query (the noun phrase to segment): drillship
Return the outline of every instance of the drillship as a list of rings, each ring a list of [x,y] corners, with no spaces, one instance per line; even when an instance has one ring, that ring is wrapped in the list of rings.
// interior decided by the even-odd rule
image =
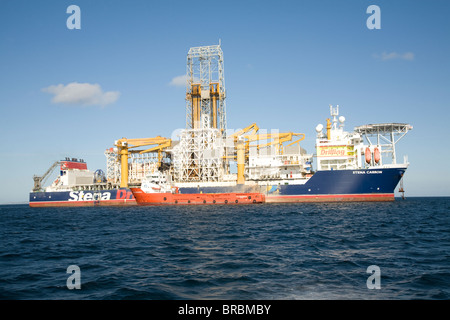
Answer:
[[[330,106],[330,116],[324,125],[317,125],[315,151],[309,154],[299,145],[306,135],[302,133],[261,130],[256,123],[234,132],[227,129],[225,100],[226,96],[223,53],[219,44],[214,46],[193,47],[188,51],[186,71],[186,128],[178,131],[178,140],[159,137],[143,139],[121,139],[115,142],[116,159],[120,159],[121,173],[127,174],[127,167],[134,172],[139,166],[129,167],[128,156],[147,143],[158,143],[155,147],[144,149],[139,153],[158,152],[156,170],[149,172],[137,183],[130,186],[138,204],[231,204],[241,200],[233,198],[238,194],[248,194],[247,199],[259,195],[258,200],[268,203],[287,202],[360,201],[393,201],[396,187],[400,184],[399,192],[403,192],[403,176],[408,166],[407,158],[399,164],[396,154],[396,144],[413,128],[409,124],[397,123],[369,124],[357,127],[351,132],[344,130],[345,118],[339,115],[339,106]],[[128,177],[122,174],[120,186],[128,187]],[[204,195],[221,195],[221,198],[209,198]]]
[[[344,127],[345,118],[339,115],[339,106],[330,106],[331,119],[328,117],[326,128],[320,124],[316,127],[316,155],[308,154],[298,144],[285,147],[281,154],[278,147],[275,152],[261,152],[261,145],[252,147],[250,143],[242,151],[243,155],[239,156],[239,147],[237,152],[238,166],[237,175],[224,175],[223,181],[181,182],[174,180],[169,171],[165,174],[158,172],[143,180],[141,187],[131,188],[138,204],[191,204],[189,195],[194,196],[213,194],[250,193],[264,195],[263,201],[267,203],[294,202],[366,201],[394,201],[394,192],[408,167],[408,162],[397,164],[395,148],[396,143],[413,127],[408,124],[398,123],[373,124],[356,127],[353,132],[345,132]],[[209,201],[205,199],[194,204],[226,204],[230,202],[225,198],[220,201]],[[176,164],[180,149],[180,144],[172,148],[172,160]],[[390,155],[389,163],[384,163],[383,155]],[[313,170],[313,158],[317,160],[317,169]],[[179,201],[173,201],[172,194],[178,194]],[[398,191],[403,192],[402,186]]]

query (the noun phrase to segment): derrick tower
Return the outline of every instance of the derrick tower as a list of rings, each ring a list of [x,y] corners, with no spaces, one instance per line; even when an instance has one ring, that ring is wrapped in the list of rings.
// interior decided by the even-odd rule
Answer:
[[[197,182],[222,181],[227,168],[224,160],[225,150],[224,140],[226,133],[225,88],[223,60],[223,54],[220,45],[192,47],[187,54],[186,109],[186,129],[181,131],[179,144],[172,148],[172,173],[174,181],[181,182]]]
[[[226,131],[226,115],[225,98],[226,96],[224,74],[223,54],[220,45],[196,47],[190,48],[187,57],[187,63],[186,108],[186,129],[214,128],[219,129],[224,135]]]

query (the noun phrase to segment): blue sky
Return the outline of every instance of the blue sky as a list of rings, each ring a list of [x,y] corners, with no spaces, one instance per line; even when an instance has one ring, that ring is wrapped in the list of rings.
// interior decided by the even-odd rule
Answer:
[[[346,129],[369,123],[402,122],[413,124],[414,128],[399,144],[397,149],[399,158],[407,154],[411,165],[405,177],[406,196],[435,195],[450,196],[450,170],[446,162],[450,157],[449,139],[450,91],[450,21],[448,17],[450,2],[444,0],[422,1],[353,0],[349,1],[118,1],[48,0],[36,1],[2,0],[0,4],[0,125],[1,140],[0,163],[1,172],[0,203],[27,201],[33,174],[42,174],[53,162],[66,156],[84,158],[90,169],[106,169],[105,149],[113,146],[114,140],[124,137],[130,138],[170,136],[174,130],[185,126],[185,87],[171,84],[172,79],[185,73],[187,53],[190,47],[221,43],[224,54],[227,115],[228,129],[238,129],[255,122],[262,128],[306,133],[304,147],[310,152],[314,151],[315,127],[329,116],[329,104],[339,105],[341,114],[346,116]],[[369,30],[366,25],[368,6],[375,4],[381,9],[381,30]],[[81,8],[81,30],[67,29],[67,7],[74,4]],[[76,89],[84,92],[86,98],[75,102],[61,90],[71,83],[87,84]]]

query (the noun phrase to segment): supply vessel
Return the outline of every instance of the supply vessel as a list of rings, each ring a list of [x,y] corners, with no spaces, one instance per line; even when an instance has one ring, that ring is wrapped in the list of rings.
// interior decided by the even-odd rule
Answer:
[[[63,160],[54,162],[46,172],[41,176],[34,175],[34,186],[29,195],[29,203],[30,207],[52,207],[75,206],[100,206],[123,205],[136,205],[136,202],[130,189],[115,187],[106,181],[105,175],[103,171],[99,169],[94,172],[88,170],[86,162],[82,159],[72,158],[67,157]],[[44,181],[49,178],[53,171],[58,168],[60,173],[53,182],[47,187],[43,186]]]
[[[157,172],[143,180],[141,187],[131,187],[131,190],[136,200],[137,204],[142,205],[215,205],[224,204],[222,205],[243,204],[248,204],[265,203],[265,197],[263,193],[249,192],[239,192],[235,189],[230,192],[217,192],[205,193],[201,192],[193,193],[180,193],[179,188],[168,183],[164,174]]]

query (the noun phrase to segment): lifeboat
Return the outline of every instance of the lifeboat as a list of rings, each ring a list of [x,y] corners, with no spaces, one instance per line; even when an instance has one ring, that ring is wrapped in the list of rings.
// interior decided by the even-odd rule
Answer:
[[[369,147],[368,146],[365,150],[365,159],[366,163],[370,164],[369,163],[371,162],[372,154],[371,156],[371,151]]]
[[[381,159],[380,150],[376,147],[374,150],[374,159],[375,163],[379,164],[377,163],[379,163]]]

